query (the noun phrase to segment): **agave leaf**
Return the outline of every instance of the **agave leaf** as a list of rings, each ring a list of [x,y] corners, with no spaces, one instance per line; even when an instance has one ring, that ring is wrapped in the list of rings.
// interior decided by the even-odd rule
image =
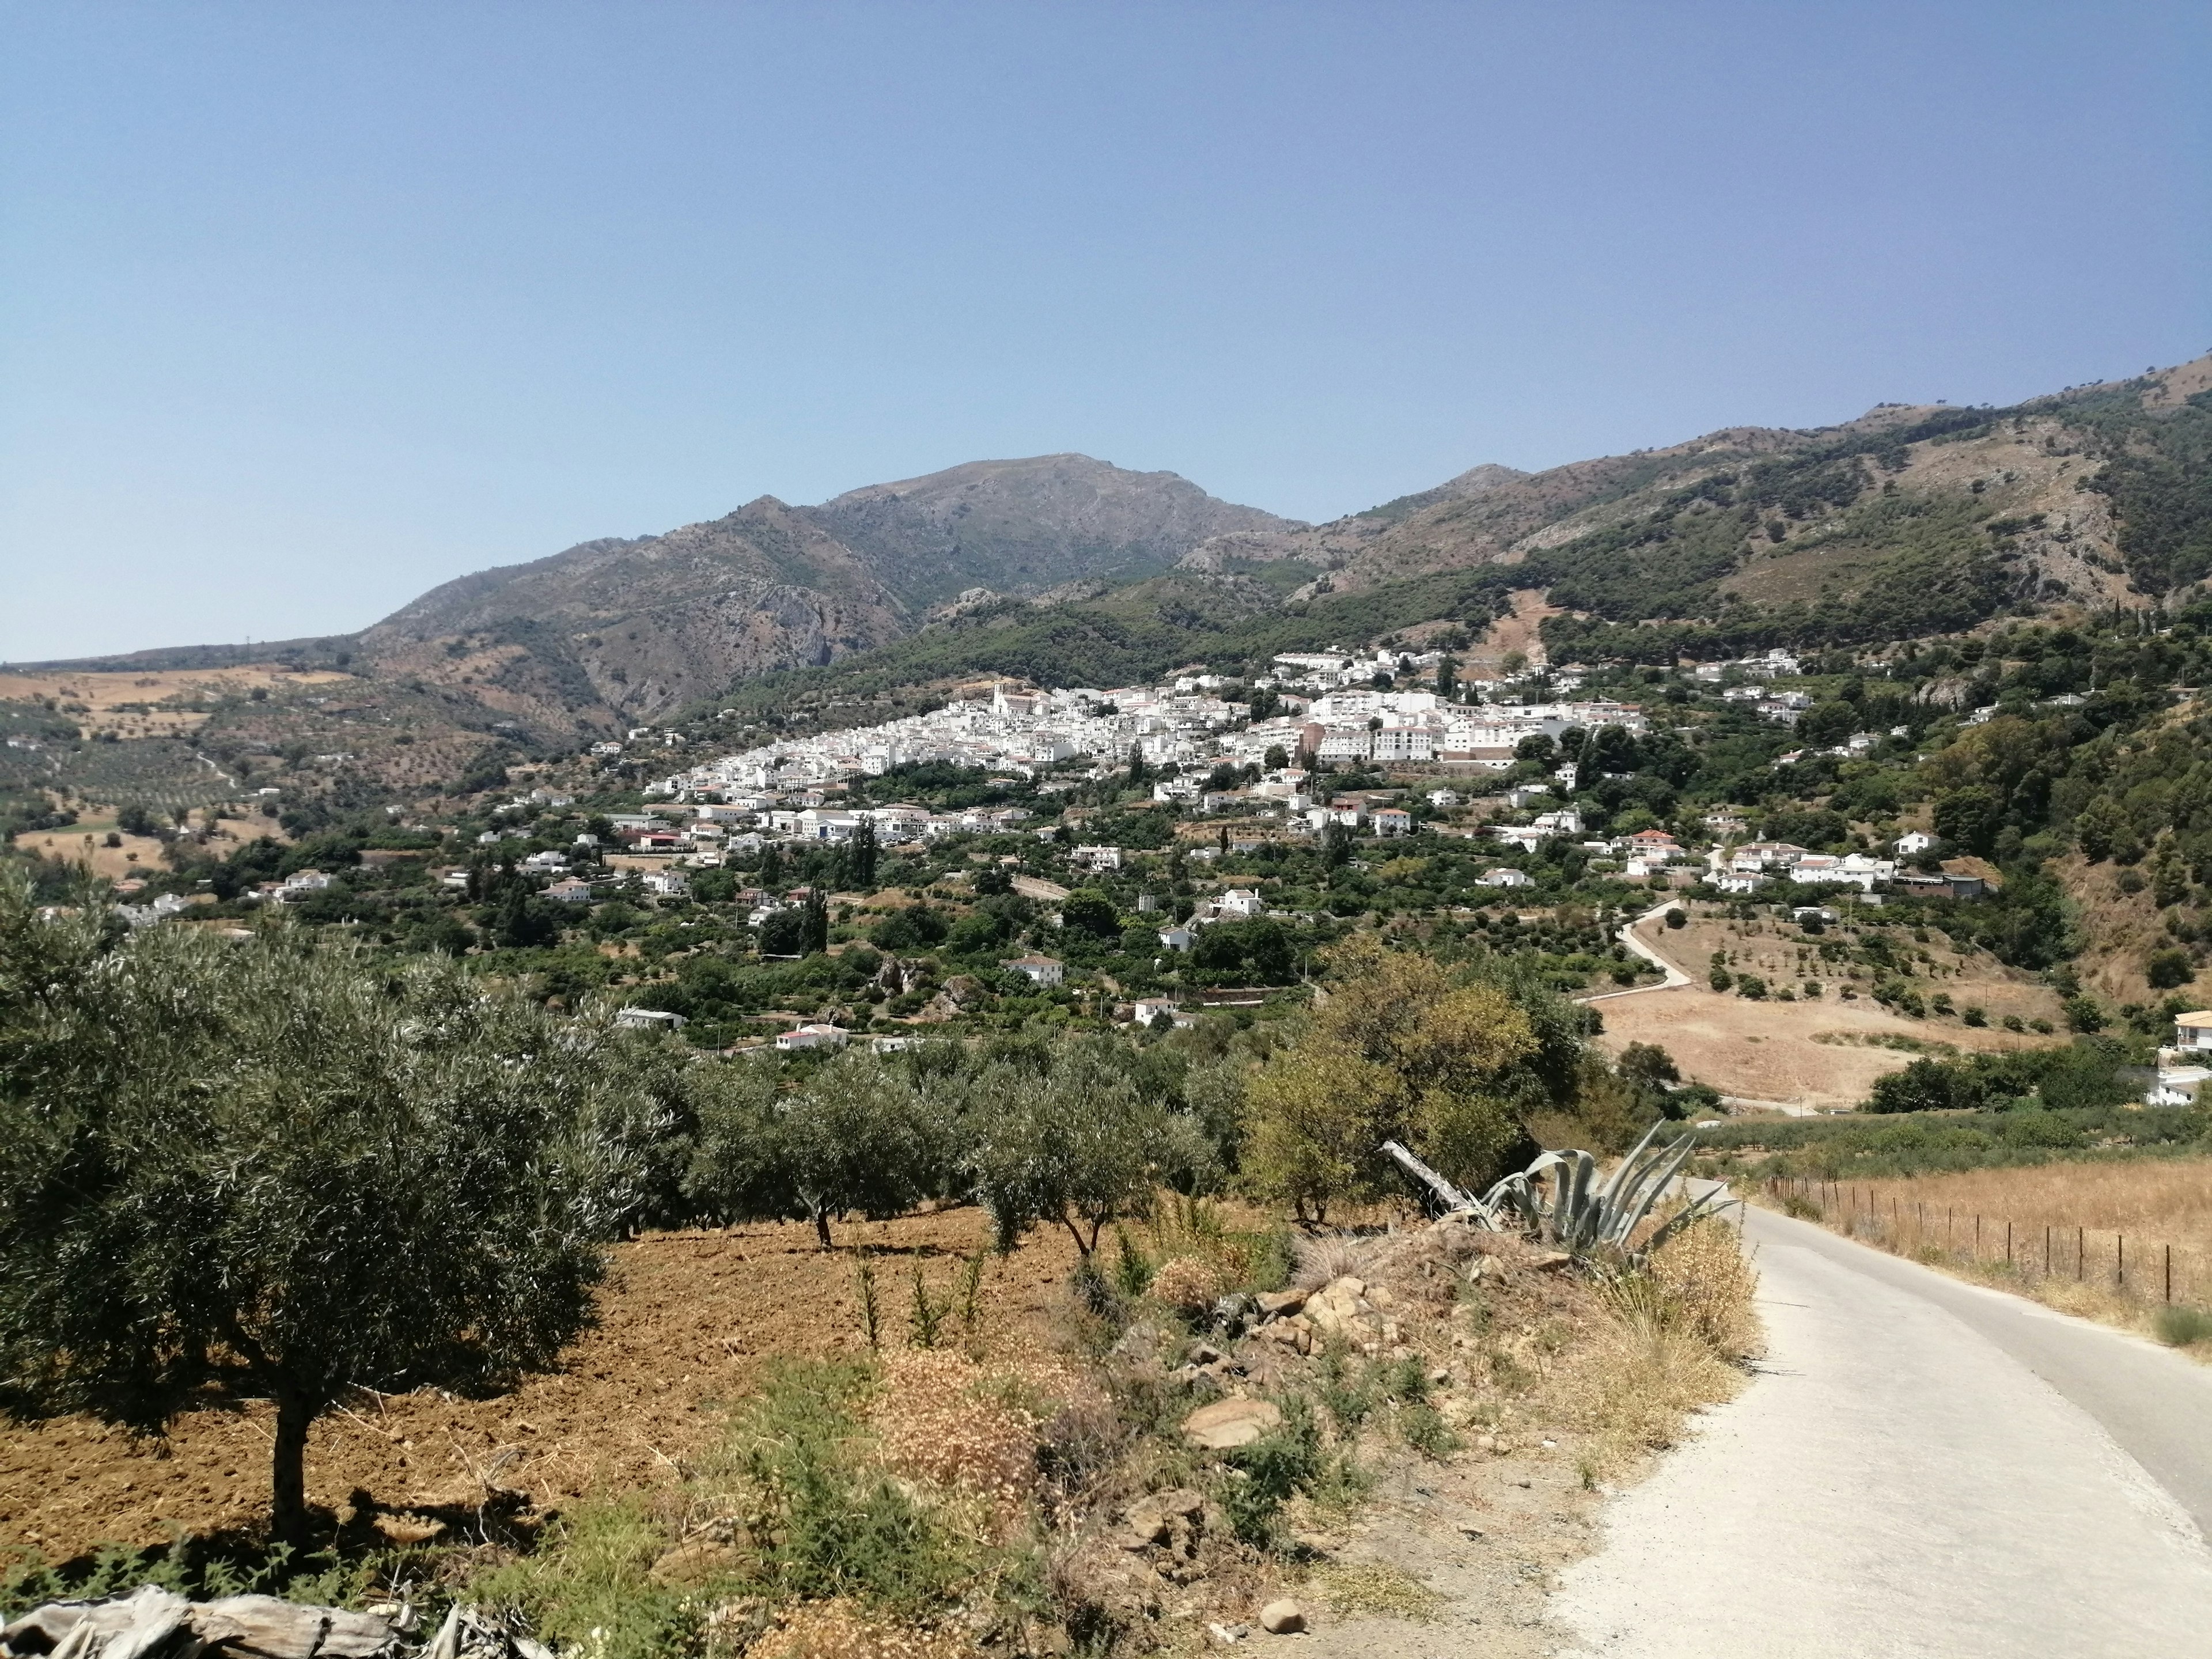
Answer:
[[[1612,1242],[1624,1244],[1674,1179],[1694,1148],[1694,1138],[1686,1134],[1641,1171],[1635,1184],[1617,1206]]]
[[[1631,1179],[1661,1127],[1662,1120],[1652,1123],[1623,1158],[1606,1184],[1603,1195],[1609,1200],[1619,1197],[1624,1183]]]

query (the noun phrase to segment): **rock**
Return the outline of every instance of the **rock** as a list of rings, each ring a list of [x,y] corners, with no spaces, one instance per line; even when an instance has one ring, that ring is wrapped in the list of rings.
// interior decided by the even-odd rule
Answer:
[[[1223,1450],[1251,1443],[1283,1423],[1282,1412],[1269,1401],[1250,1399],[1229,1399],[1214,1402],[1191,1413],[1182,1422],[1182,1431],[1187,1442],[1206,1449]]]
[[[1355,1277],[1346,1275],[1339,1278],[1328,1287],[1329,1291],[1338,1292],[1355,1300],[1366,1295],[1367,1288],[1365,1282]]]
[[[1573,1261],[1572,1255],[1565,1252],[1547,1252],[1533,1258],[1528,1265],[1538,1271],[1562,1271],[1571,1266]]]
[[[1297,1601],[1285,1598],[1267,1603],[1260,1611],[1259,1622],[1263,1631],[1278,1635],[1302,1632],[1307,1628],[1304,1610]]]
[[[1395,1297],[1385,1288],[1376,1286],[1367,1291],[1367,1297],[1376,1308],[1387,1310],[1395,1306]]]
[[[1189,1520],[1202,1515],[1205,1501],[1203,1494],[1190,1488],[1176,1488],[1152,1495],[1146,1502],[1167,1516]]]
[[[1140,1507],[1131,1510],[1125,1519],[1123,1531],[1116,1541],[1118,1547],[1125,1551],[1138,1552],[1168,1542],[1173,1531],[1170,1521],[1157,1510]]]
[[[1195,1343],[1186,1353],[1186,1363],[1198,1366],[1206,1366],[1219,1361],[1222,1356],[1219,1351],[1205,1343]]]
[[[44,1606],[0,1632],[0,1644],[12,1653],[51,1652],[62,1646],[72,1655],[139,1655],[220,1648],[228,1659],[376,1659],[396,1652],[398,1643],[391,1623],[374,1614],[295,1603],[264,1595],[240,1595],[195,1605],[156,1587],[144,1586],[130,1595],[98,1602],[63,1602]]]
[[[1111,1357],[1127,1361],[1143,1361],[1156,1358],[1163,1334],[1151,1323],[1140,1322],[1129,1327],[1109,1351]]]
[[[1240,1624],[1228,1625],[1214,1622],[1207,1625],[1208,1633],[1216,1640],[1225,1645],[1231,1644],[1245,1638],[1249,1633],[1249,1628]]]
[[[368,1614],[328,1607],[299,1605],[266,1595],[238,1595],[194,1607],[190,1620],[195,1637],[210,1647],[220,1646],[238,1656],[265,1656],[267,1659],[365,1659],[391,1650],[393,1633],[386,1621]]]
[[[1284,1317],[1301,1312],[1308,1299],[1309,1292],[1303,1290],[1291,1289],[1261,1295],[1256,1298],[1261,1311],[1269,1317]]]
[[[1212,1307],[1210,1319],[1214,1332],[1232,1340],[1261,1321],[1261,1310],[1256,1299],[1243,1292],[1233,1292],[1216,1299]]]

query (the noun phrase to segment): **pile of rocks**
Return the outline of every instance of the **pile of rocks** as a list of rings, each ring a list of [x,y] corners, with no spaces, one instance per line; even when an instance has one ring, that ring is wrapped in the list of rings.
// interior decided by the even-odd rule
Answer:
[[[1302,1355],[1310,1353],[1332,1336],[1340,1336],[1359,1352],[1372,1357],[1387,1352],[1401,1357],[1407,1351],[1395,1297],[1387,1289],[1348,1274],[1337,1277],[1316,1291],[1288,1291],[1259,1298],[1263,1316],[1261,1330],[1267,1338]]]

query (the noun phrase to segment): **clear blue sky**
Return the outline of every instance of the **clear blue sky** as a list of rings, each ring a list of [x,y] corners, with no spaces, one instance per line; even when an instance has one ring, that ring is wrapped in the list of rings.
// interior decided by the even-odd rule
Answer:
[[[495,3],[0,3],[0,659],[352,629],[461,572],[716,515],[763,492],[797,502],[969,459],[1076,449],[1304,519],[1353,511],[1489,460],[1534,468],[1745,422],[1818,425],[1887,400],[1999,401],[2184,360],[2212,348],[2212,8],[2201,3],[1787,3],[750,5]]]

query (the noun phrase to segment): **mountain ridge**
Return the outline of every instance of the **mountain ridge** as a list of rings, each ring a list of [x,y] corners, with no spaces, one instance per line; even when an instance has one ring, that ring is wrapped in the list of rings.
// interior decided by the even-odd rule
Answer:
[[[1175,472],[1136,472],[1072,453],[965,464],[794,507],[772,496],[655,537],[605,538],[441,583],[360,633],[247,646],[185,647],[37,666],[90,669],[215,667],[271,661],[348,672],[372,696],[450,735],[441,755],[478,743],[556,748],[695,709],[739,702],[763,715],[793,698],[834,706],[845,689],[929,684],[948,674],[1006,671],[1064,684],[1114,684],[1185,660],[1263,661],[1268,651],[1373,638],[1431,621],[1477,632],[1537,595],[1551,653],[1659,661],[1783,643],[1832,646],[1960,630],[2014,607],[2144,605],[2212,575],[2212,356],[2129,380],[2075,387],[2003,408],[1883,404],[1846,422],[1807,429],[1727,426],[1672,445],[1533,471],[1480,463],[1430,489],[1316,526],[1218,500]],[[311,744],[349,750],[362,734],[325,732],[299,708]],[[426,776],[419,752],[394,777]]]

